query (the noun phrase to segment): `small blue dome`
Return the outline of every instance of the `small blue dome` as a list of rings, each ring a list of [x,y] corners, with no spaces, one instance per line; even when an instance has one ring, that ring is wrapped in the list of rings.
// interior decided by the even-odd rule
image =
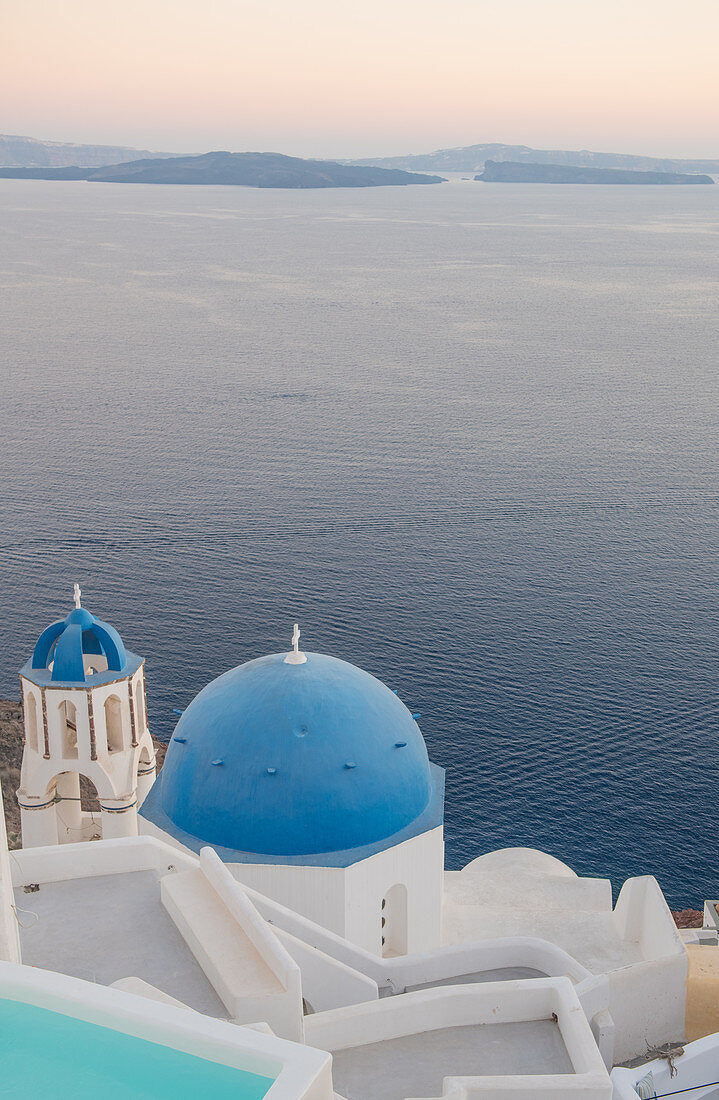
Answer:
[[[176,827],[207,843],[242,852],[280,856],[310,855],[363,847],[381,841],[408,827],[426,810],[434,790],[425,743],[415,720],[399,698],[375,677],[340,659],[309,652],[305,664],[288,664],[280,653],[248,662],[220,676],[204,688],[185,711],[176,728],[159,781],[162,810]]]
[[[127,664],[127,655],[120,635],[112,626],[99,620],[85,608],[76,607],[67,617],[52,624],[45,629],[36,643],[31,663],[31,670],[47,670],[52,663],[51,682],[86,683],[89,676],[85,669],[84,655],[105,656],[108,671],[122,673]]]

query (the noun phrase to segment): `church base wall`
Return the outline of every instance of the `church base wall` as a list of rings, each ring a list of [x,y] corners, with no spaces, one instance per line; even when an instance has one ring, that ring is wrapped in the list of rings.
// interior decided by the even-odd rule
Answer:
[[[346,867],[330,867],[232,862],[227,851],[219,850],[235,878],[241,883],[374,954],[387,957],[433,950],[440,946],[444,866],[443,827],[438,827]],[[156,837],[190,855],[195,853],[140,814],[139,827],[141,834]]]
[[[346,868],[346,906],[344,935],[351,942],[377,955],[391,956],[429,951],[440,946],[444,859],[443,829],[441,826]]]
[[[233,863],[228,865],[234,877],[242,883],[271,898],[341,936],[345,936],[345,889],[347,869],[319,867]]]
[[[442,891],[444,860],[443,829],[439,827],[344,868],[231,863],[232,873],[239,881],[376,955],[390,956],[428,951],[440,946]]]

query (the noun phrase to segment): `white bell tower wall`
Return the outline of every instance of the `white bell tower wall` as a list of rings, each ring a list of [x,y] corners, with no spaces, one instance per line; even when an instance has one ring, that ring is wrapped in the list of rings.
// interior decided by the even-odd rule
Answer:
[[[104,838],[138,835],[137,810],[155,779],[155,753],[147,722],[144,665],[141,661],[132,674],[109,681],[85,685],[41,684],[21,675],[25,737],[19,795],[24,848],[89,839],[99,831]],[[81,775],[94,784],[100,804],[100,815],[82,810],[80,786]]]

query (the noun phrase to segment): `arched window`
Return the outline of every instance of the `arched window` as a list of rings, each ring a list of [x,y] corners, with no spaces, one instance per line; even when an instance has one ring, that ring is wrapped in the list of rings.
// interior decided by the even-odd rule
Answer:
[[[407,953],[407,926],[408,920],[407,889],[404,884],[396,884],[387,891],[381,903],[381,920],[382,932],[381,936],[382,952],[383,957],[402,955]]]
[[[75,705],[68,700],[64,700],[59,706],[61,733],[62,756],[66,759],[78,759],[77,727],[77,718]]]
[[[124,748],[122,722],[122,712],[120,699],[116,695],[111,695],[105,700],[104,707],[107,743],[109,753],[120,751]]]
[[[33,751],[37,752],[39,742],[38,719],[37,703],[34,694],[28,693],[25,697],[25,715],[26,733],[29,746]]]
[[[142,683],[139,678],[135,686],[135,709],[136,735],[138,739],[144,732],[146,727],[145,720],[145,710],[144,695],[142,687]]]

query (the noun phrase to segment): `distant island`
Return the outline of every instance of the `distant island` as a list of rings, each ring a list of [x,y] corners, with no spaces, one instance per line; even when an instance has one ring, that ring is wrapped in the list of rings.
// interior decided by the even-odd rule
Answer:
[[[128,147],[108,145],[96,145],[47,141],[24,136],[0,135],[0,166],[33,167],[94,167],[134,160],[144,157],[160,158],[175,155]]]
[[[538,150],[526,146],[490,143],[440,150],[429,153],[397,156],[355,159],[348,162],[360,165],[371,165],[423,172],[454,172],[469,173],[480,172],[489,159],[497,162],[561,164],[580,167],[625,169],[664,172],[708,173],[719,174],[719,159],[670,159],[628,154],[608,153],[585,150]]]
[[[340,164],[364,167],[378,167],[418,173],[449,172],[473,173],[481,171],[488,160],[499,162],[559,164],[582,167],[627,169],[649,171],[719,174],[719,158],[709,159],[692,158],[676,159],[583,150],[539,150],[528,146],[486,143],[409,155],[343,159]],[[176,153],[154,152],[130,147],[47,141],[25,136],[0,135],[0,167],[36,168],[51,167],[67,168],[112,166],[140,160],[183,159],[183,155]]]
[[[676,159],[583,150],[539,150],[528,146],[486,143],[410,155],[368,158],[347,158],[339,162],[311,161],[287,157],[282,171],[289,171],[292,165],[332,165],[332,172],[349,167],[374,168],[417,174],[456,173],[469,174],[482,173],[486,162],[540,165],[549,164],[597,169],[613,169],[664,173],[719,174],[719,158],[711,159],[690,158]],[[188,165],[199,158],[174,153],[156,152],[121,146],[46,141],[24,136],[0,135],[0,177],[10,175],[2,169],[17,168],[16,178],[89,179],[82,169],[103,167],[114,168],[143,161],[149,172],[154,162],[170,159],[178,166],[184,161]],[[234,179],[223,180],[215,179],[202,182],[223,182],[257,186],[375,186],[380,184],[369,182],[279,183]],[[209,153],[207,157],[234,156],[261,158],[279,158],[279,154],[255,153],[229,154]],[[67,169],[67,175],[30,175],[27,169]],[[200,182],[193,180],[137,180],[132,182]],[[396,179],[395,185],[411,181]],[[392,183],[390,179],[382,179],[381,184]]]
[[[309,160],[272,153],[247,152],[235,153],[221,151],[195,156],[143,159],[94,168],[80,167],[0,167],[0,178],[58,180],[85,180],[91,182],[198,185],[229,185],[265,188],[310,188],[400,186],[446,182],[441,176],[411,173],[403,170],[348,165],[329,161]]]
[[[663,185],[714,184],[713,179],[709,175],[603,168],[595,168],[505,161],[499,162],[488,160],[485,164],[483,173],[474,177],[477,181],[495,183],[516,183],[632,185]]]

